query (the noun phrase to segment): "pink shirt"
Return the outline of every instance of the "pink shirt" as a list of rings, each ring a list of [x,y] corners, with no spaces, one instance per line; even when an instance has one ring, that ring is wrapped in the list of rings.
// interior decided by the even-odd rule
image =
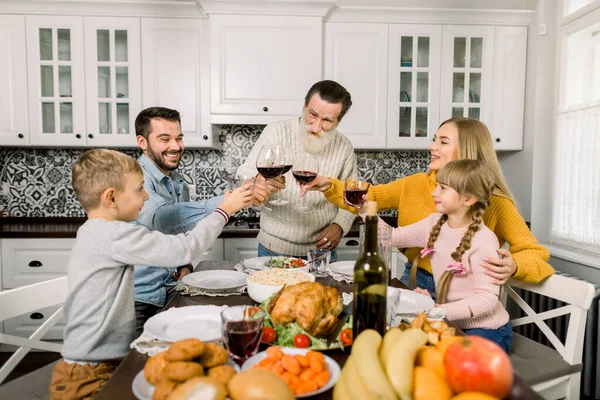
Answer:
[[[448,290],[446,303],[441,306],[449,320],[454,322],[461,329],[479,328],[496,329],[506,324],[509,320],[509,315],[499,300],[500,287],[492,283],[493,279],[484,273],[485,269],[482,265],[486,257],[498,257],[496,250],[500,247],[496,235],[482,223],[480,230],[473,236],[470,249],[463,254],[462,264],[466,269],[466,274],[452,277]],[[457,262],[450,257],[459,244],[468,227],[453,229],[446,222],[442,227],[438,238],[434,244],[435,253],[429,255],[436,287],[447,266]],[[431,229],[438,221],[442,214],[436,213],[420,221],[409,226],[394,228],[392,236],[392,245],[401,248],[419,247],[426,248]],[[385,225],[384,221],[380,219],[378,224]]]

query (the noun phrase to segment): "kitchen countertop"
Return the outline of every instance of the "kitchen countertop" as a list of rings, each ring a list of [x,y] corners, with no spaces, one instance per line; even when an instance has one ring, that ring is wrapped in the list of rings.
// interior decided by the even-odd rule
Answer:
[[[77,230],[86,220],[86,218],[41,218],[19,217],[7,217],[5,218],[0,218],[0,238],[75,238]],[[254,223],[245,221],[241,225],[236,225],[234,218],[225,227],[219,238],[253,238],[257,236],[259,230]],[[346,237],[359,237],[358,217]],[[390,224],[396,225],[396,218],[392,217],[382,217]]]

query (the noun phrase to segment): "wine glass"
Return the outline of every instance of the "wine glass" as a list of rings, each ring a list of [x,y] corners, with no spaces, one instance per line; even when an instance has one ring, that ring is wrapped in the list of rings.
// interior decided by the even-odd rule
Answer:
[[[264,145],[260,150],[256,162],[256,167],[259,174],[264,177],[267,185],[268,186],[271,179],[275,178],[281,175],[284,168],[280,158],[281,145]],[[263,205],[261,206],[270,211],[273,210]]]
[[[344,193],[344,199],[346,203],[358,209],[362,207],[364,200],[363,196],[367,194],[370,184],[369,182],[363,181],[348,178],[345,180]]]
[[[318,159],[310,154],[302,154],[297,156],[294,162],[292,174],[296,180],[300,185],[302,190],[302,185],[309,183],[317,177],[318,173]],[[300,203],[295,205],[295,209],[300,212],[310,212],[315,208],[307,199],[308,193],[307,191],[301,199]]]
[[[283,147],[284,146],[277,145],[276,148],[277,158],[277,164],[280,164],[284,167],[278,176],[282,176],[292,169],[292,158],[290,150]],[[272,195],[268,203],[277,206],[287,205],[290,202],[281,198],[281,193],[283,188]]]
[[[261,308],[248,306],[233,306],[225,308],[221,313],[222,329],[222,338],[232,360],[240,367],[247,359],[257,353],[262,335],[265,313]]]

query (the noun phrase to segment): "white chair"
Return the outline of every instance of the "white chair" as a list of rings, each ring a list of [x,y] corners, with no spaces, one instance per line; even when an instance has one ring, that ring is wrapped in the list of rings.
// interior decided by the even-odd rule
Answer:
[[[546,399],[558,399],[565,398],[575,400],[580,398],[580,390],[582,358],[587,311],[590,307],[595,291],[594,287],[591,283],[555,274],[537,284],[510,280],[503,290],[525,312],[526,316],[510,320],[513,327],[534,323],[556,350],[515,333],[513,348],[510,355],[515,370],[525,382]],[[536,293],[566,303],[563,307],[537,313],[516,293],[513,287]],[[563,315],[569,315],[567,333],[564,345],[544,321]]]
[[[63,304],[66,298],[68,286],[66,276],[50,280],[0,292],[0,322],[47,307]],[[63,316],[63,308],[59,307],[29,338],[13,336],[0,333],[0,344],[7,344],[19,347],[0,369],[0,385],[16,366],[31,349],[36,349],[54,352],[61,352],[62,344],[46,342],[41,340],[44,336]]]

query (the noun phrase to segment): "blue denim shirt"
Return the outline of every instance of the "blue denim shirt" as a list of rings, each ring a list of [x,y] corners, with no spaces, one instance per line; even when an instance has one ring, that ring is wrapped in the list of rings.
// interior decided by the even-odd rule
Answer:
[[[189,189],[182,176],[174,170],[169,176],[162,173],[147,156],[142,155],[138,160],[144,174],[144,187],[149,196],[143,207],[135,224],[146,226],[150,230],[155,230],[168,234],[176,234],[185,232],[193,229],[197,222],[214,211],[223,200],[223,196],[219,196],[203,201],[191,202]],[[158,307],[164,307],[166,298],[166,291],[165,286],[176,286],[174,275],[176,268],[161,268],[135,265],[135,301],[154,305]]]

